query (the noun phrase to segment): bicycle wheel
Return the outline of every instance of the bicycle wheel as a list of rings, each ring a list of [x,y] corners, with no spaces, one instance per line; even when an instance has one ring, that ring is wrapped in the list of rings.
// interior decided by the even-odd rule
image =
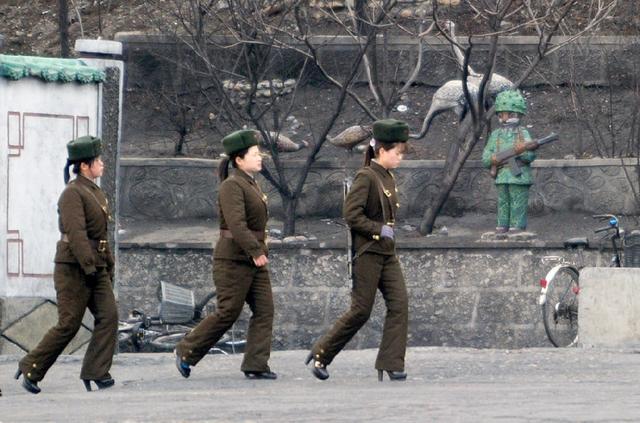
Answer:
[[[159,336],[151,341],[150,344],[153,348],[153,352],[172,352],[175,348],[177,343],[181,341],[188,332],[177,332],[175,333]],[[222,354],[227,355],[231,353],[237,353],[244,352],[246,341],[244,340],[233,341],[228,335],[224,335],[209,351],[210,354]]]
[[[179,332],[160,336],[150,341],[150,345],[153,347],[155,352],[172,352],[175,348],[177,343],[185,336],[187,332]]]
[[[578,334],[578,314],[579,274],[577,270],[571,267],[563,266],[558,268],[556,272],[547,279],[546,294],[545,300],[542,304],[542,315],[545,330],[550,341],[555,347],[566,347],[576,345]]]

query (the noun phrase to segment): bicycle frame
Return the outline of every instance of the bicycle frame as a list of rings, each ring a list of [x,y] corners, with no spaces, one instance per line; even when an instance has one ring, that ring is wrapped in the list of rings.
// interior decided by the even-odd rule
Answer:
[[[611,238],[612,246],[614,253],[612,260],[611,267],[621,267],[620,249],[618,246],[616,241],[621,239],[620,231],[618,230],[617,230],[615,235]]]
[[[555,266],[548,272],[543,280],[541,280],[541,291],[539,299],[539,305],[541,306],[546,303],[546,297],[548,286],[546,282],[554,279],[559,270],[563,268],[568,268],[574,271],[579,275],[579,271],[578,267],[577,267],[572,264],[568,262],[564,262]]]
[[[548,256],[543,258],[543,263],[554,263],[554,265],[540,282],[541,289],[538,302],[542,309],[543,319],[545,330],[549,339],[554,346],[561,347],[577,345],[578,299],[580,288],[579,279],[581,270],[584,266],[584,250],[589,244],[585,237],[565,241],[565,249],[577,249],[577,261],[569,261],[563,256]],[[610,265],[616,267],[621,267],[621,248],[618,243],[624,232],[619,226],[619,219],[613,215],[597,215],[593,217],[602,221],[607,220],[608,226],[596,229],[594,233],[608,232],[601,240],[610,237],[613,254]],[[569,334],[572,338],[567,338],[565,334]],[[562,286],[567,282],[566,287]],[[566,325],[568,321],[568,331]]]
[[[120,321],[118,331],[118,341],[121,349],[136,352],[149,352],[166,351],[170,342],[176,343],[205,317],[205,308],[208,302],[216,295],[215,291],[209,293],[199,302],[194,301],[192,292],[163,282],[162,297],[158,299],[163,304],[172,301],[165,298],[165,291],[173,291],[175,301],[175,294],[181,294],[183,298],[190,297],[189,301],[185,303],[173,302],[178,307],[172,306],[171,311],[177,311],[177,313],[170,313],[168,321],[163,318],[162,307],[159,308],[160,315],[148,316],[142,311],[135,309],[130,312],[129,318],[125,321]],[[213,352],[223,354],[241,352],[247,340],[237,339],[233,328],[231,334],[224,337],[212,348]],[[191,310],[184,308],[190,304]]]

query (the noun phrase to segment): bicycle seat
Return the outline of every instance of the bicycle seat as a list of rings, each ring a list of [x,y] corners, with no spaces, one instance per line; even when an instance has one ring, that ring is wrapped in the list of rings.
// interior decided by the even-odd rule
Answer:
[[[585,237],[581,237],[583,238],[573,238],[569,239],[564,242],[564,248],[584,248],[588,247],[589,243],[587,238]]]

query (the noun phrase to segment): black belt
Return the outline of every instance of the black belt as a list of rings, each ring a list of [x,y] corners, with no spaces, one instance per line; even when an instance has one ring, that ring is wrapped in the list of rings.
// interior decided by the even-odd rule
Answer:
[[[108,240],[100,240],[88,239],[89,242],[92,247],[99,252],[105,252],[107,248],[108,244]],[[61,239],[61,241],[66,242],[68,243],[69,241],[67,234],[62,234]]]
[[[231,231],[227,229],[220,229],[220,237],[231,239],[233,238],[233,235]],[[257,239],[259,241],[264,241],[266,237],[265,231],[251,231]]]

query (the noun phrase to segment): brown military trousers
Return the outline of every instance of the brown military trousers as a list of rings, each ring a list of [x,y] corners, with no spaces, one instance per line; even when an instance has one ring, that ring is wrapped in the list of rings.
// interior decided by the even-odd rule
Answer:
[[[375,366],[376,369],[395,371],[403,371],[407,340],[408,316],[408,296],[400,263],[395,255],[384,255],[373,253],[365,253],[354,261],[353,270],[353,284],[350,309],[338,319],[331,329],[313,346],[312,351],[315,359],[328,365],[367,321],[372,311],[377,290],[381,291],[387,307],[382,337]]]
[[[253,263],[223,259],[214,259],[214,282],[217,294],[216,299],[217,305],[215,313],[207,317],[179,342],[177,346],[177,353],[183,361],[191,365],[196,365],[235,322],[239,317],[245,302],[249,305],[252,315],[250,319],[244,356],[241,368],[243,372],[252,371],[261,372],[270,370],[268,364],[271,349],[272,329],[274,311],[272,291],[269,277],[268,266],[258,268]]]
[[[84,356],[80,378],[96,380],[108,378],[117,341],[118,315],[110,277],[105,268],[98,268],[98,279],[95,285],[89,286],[85,280],[84,274],[80,266],[76,264],[56,263],[54,270],[54,279],[58,310],[58,324],[49,330],[35,349],[29,352],[19,363],[20,370],[32,381],[39,381],[43,379],[48,370],[79,330],[87,307],[94,316],[94,328],[90,342]]]

